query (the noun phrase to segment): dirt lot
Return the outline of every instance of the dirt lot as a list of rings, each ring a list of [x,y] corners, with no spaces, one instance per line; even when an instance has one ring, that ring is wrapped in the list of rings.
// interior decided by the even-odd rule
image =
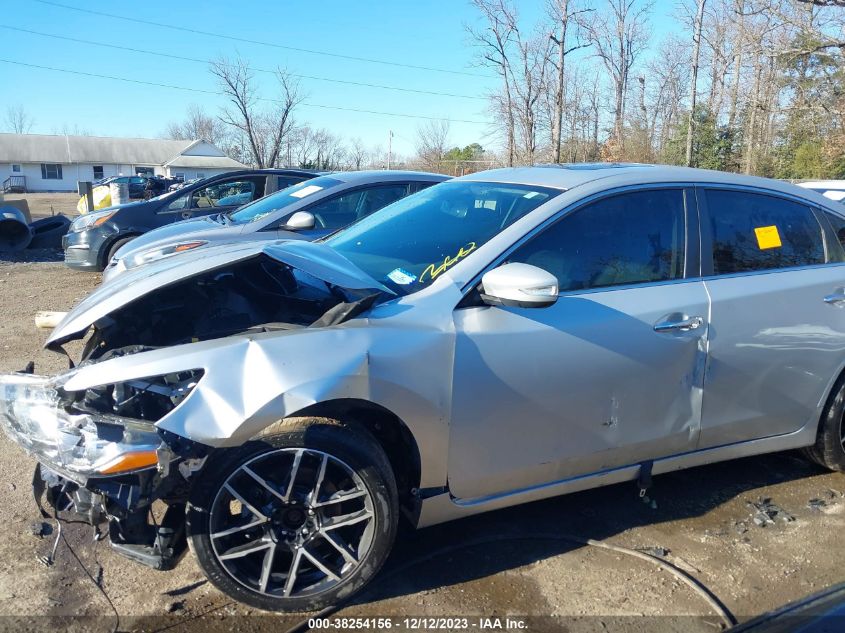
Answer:
[[[400,536],[396,551],[370,590],[337,616],[468,616],[553,615],[556,619],[527,619],[528,630],[615,631],[718,631],[718,621],[705,601],[671,575],[640,559],[549,537],[556,534],[572,534],[633,548],[650,548],[697,577],[742,620],[844,580],[842,536],[845,531],[845,475],[825,473],[792,454],[780,454],[695,469],[655,478],[656,510],[641,503],[630,483],[501,511]],[[41,615],[76,617],[62,623],[97,631],[174,628],[178,630],[281,630],[296,619],[273,616],[244,618],[258,613],[235,604],[206,583],[189,555],[174,572],[158,573],[113,554],[106,543],[93,543],[91,529],[83,525],[66,525],[67,544],[60,544],[56,565],[47,569],[36,560],[48,552],[53,538],[33,536],[31,525],[38,521],[29,486],[34,462],[4,438],[0,440],[0,505],[5,520],[0,528],[0,614],[19,618],[0,618],[0,628],[46,629],[57,624]],[[0,371],[20,369],[32,358],[39,373],[57,372],[67,365],[60,356],[39,351],[46,334],[33,328],[33,312],[44,309],[65,310],[98,283],[98,276],[70,271],[57,262],[4,262],[0,254]],[[781,510],[770,526],[756,525],[750,503],[769,497]]]
[[[77,215],[76,206],[80,197],[75,193],[29,193],[25,194],[6,194],[0,206],[5,202],[25,201],[33,220],[61,213],[73,218]]]

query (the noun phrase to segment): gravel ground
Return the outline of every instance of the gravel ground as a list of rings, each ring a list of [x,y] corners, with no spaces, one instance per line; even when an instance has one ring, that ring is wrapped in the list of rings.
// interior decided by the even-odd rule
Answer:
[[[697,577],[742,620],[845,580],[841,540],[845,527],[845,475],[827,473],[789,453],[734,461],[656,477],[654,492],[656,510],[640,502],[632,485],[621,485],[522,506],[401,535],[394,553],[370,590],[336,616],[469,616],[471,629],[483,617],[560,616],[555,619],[527,619],[528,630],[611,631],[718,631],[718,620],[704,600],[670,574],[633,557],[579,545],[550,535],[572,534],[657,553]],[[106,543],[93,543],[90,526],[68,524],[54,567],[46,568],[36,560],[48,552],[53,538],[33,536],[32,524],[39,521],[29,486],[34,461],[2,437],[0,441],[0,505],[5,519],[0,531],[0,616],[19,616],[0,618],[0,628],[41,630],[58,626],[54,618],[69,617],[60,623],[72,629],[100,631],[173,628],[177,630],[281,630],[295,619],[264,615],[235,604],[208,585],[189,554],[174,572],[158,573],[115,555]],[[59,372],[67,363],[61,356],[39,350],[47,333],[34,329],[33,316],[37,310],[66,310],[100,282],[97,275],[74,272],[33,254],[33,262],[10,261],[0,255],[0,371],[16,370],[35,359],[37,373]],[[770,525],[756,525],[754,505],[769,499],[778,507],[762,507],[777,514]]]

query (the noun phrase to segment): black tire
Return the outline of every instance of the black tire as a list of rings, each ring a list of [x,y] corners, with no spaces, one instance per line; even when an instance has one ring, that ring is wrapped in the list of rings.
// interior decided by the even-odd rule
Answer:
[[[240,447],[213,452],[193,485],[187,512],[187,531],[191,547],[208,579],[227,596],[258,609],[287,612],[313,611],[343,602],[357,592],[377,574],[392,548],[398,524],[398,495],[394,476],[384,450],[366,430],[324,418],[299,418],[280,421]],[[321,570],[312,559],[325,566]],[[348,557],[336,544],[343,545]]]
[[[30,224],[32,232],[32,239],[28,247],[29,249],[40,248],[61,248],[63,236],[67,233],[70,221],[66,216],[59,214],[59,215],[37,220]]]
[[[845,421],[845,375],[834,386],[824,409],[820,420],[816,443],[804,451],[806,456],[821,465],[833,471],[845,472]]]
[[[120,248],[129,242],[134,239],[135,235],[131,237],[128,237],[119,239],[113,243],[110,247],[102,264],[101,271],[108,267],[109,264],[116,253]]]

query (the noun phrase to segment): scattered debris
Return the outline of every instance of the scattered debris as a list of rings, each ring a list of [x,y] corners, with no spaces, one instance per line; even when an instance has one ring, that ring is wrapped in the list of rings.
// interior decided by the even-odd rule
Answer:
[[[810,510],[817,513],[822,511],[822,509],[828,505],[826,501],[818,498],[814,498],[809,500],[807,505]]]
[[[663,558],[667,556],[670,552],[670,550],[666,548],[658,546],[648,547],[636,548],[637,551],[656,557]]]
[[[49,535],[53,532],[53,528],[49,523],[41,521],[31,523],[29,530],[32,535],[41,538],[45,536]]]
[[[753,510],[751,517],[754,524],[760,527],[765,527],[769,525],[773,525],[778,519],[788,523],[794,521],[795,517],[784,510],[776,504],[768,497],[761,497],[755,502],[747,501],[747,505]]]
[[[169,613],[173,613],[184,609],[184,601],[170,601],[166,606],[166,611]]]
[[[738,535],[742,535],[748,532],[748,524],[744,521],[735,521],[733,526]]]

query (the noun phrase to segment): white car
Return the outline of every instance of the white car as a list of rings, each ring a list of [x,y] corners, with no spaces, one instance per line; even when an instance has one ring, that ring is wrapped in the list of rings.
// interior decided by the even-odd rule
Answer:
[[[819,181],[812,181],[797,183],[799,186],[813,190],[832,200],[845,203],[845,180],[823,180]]]

